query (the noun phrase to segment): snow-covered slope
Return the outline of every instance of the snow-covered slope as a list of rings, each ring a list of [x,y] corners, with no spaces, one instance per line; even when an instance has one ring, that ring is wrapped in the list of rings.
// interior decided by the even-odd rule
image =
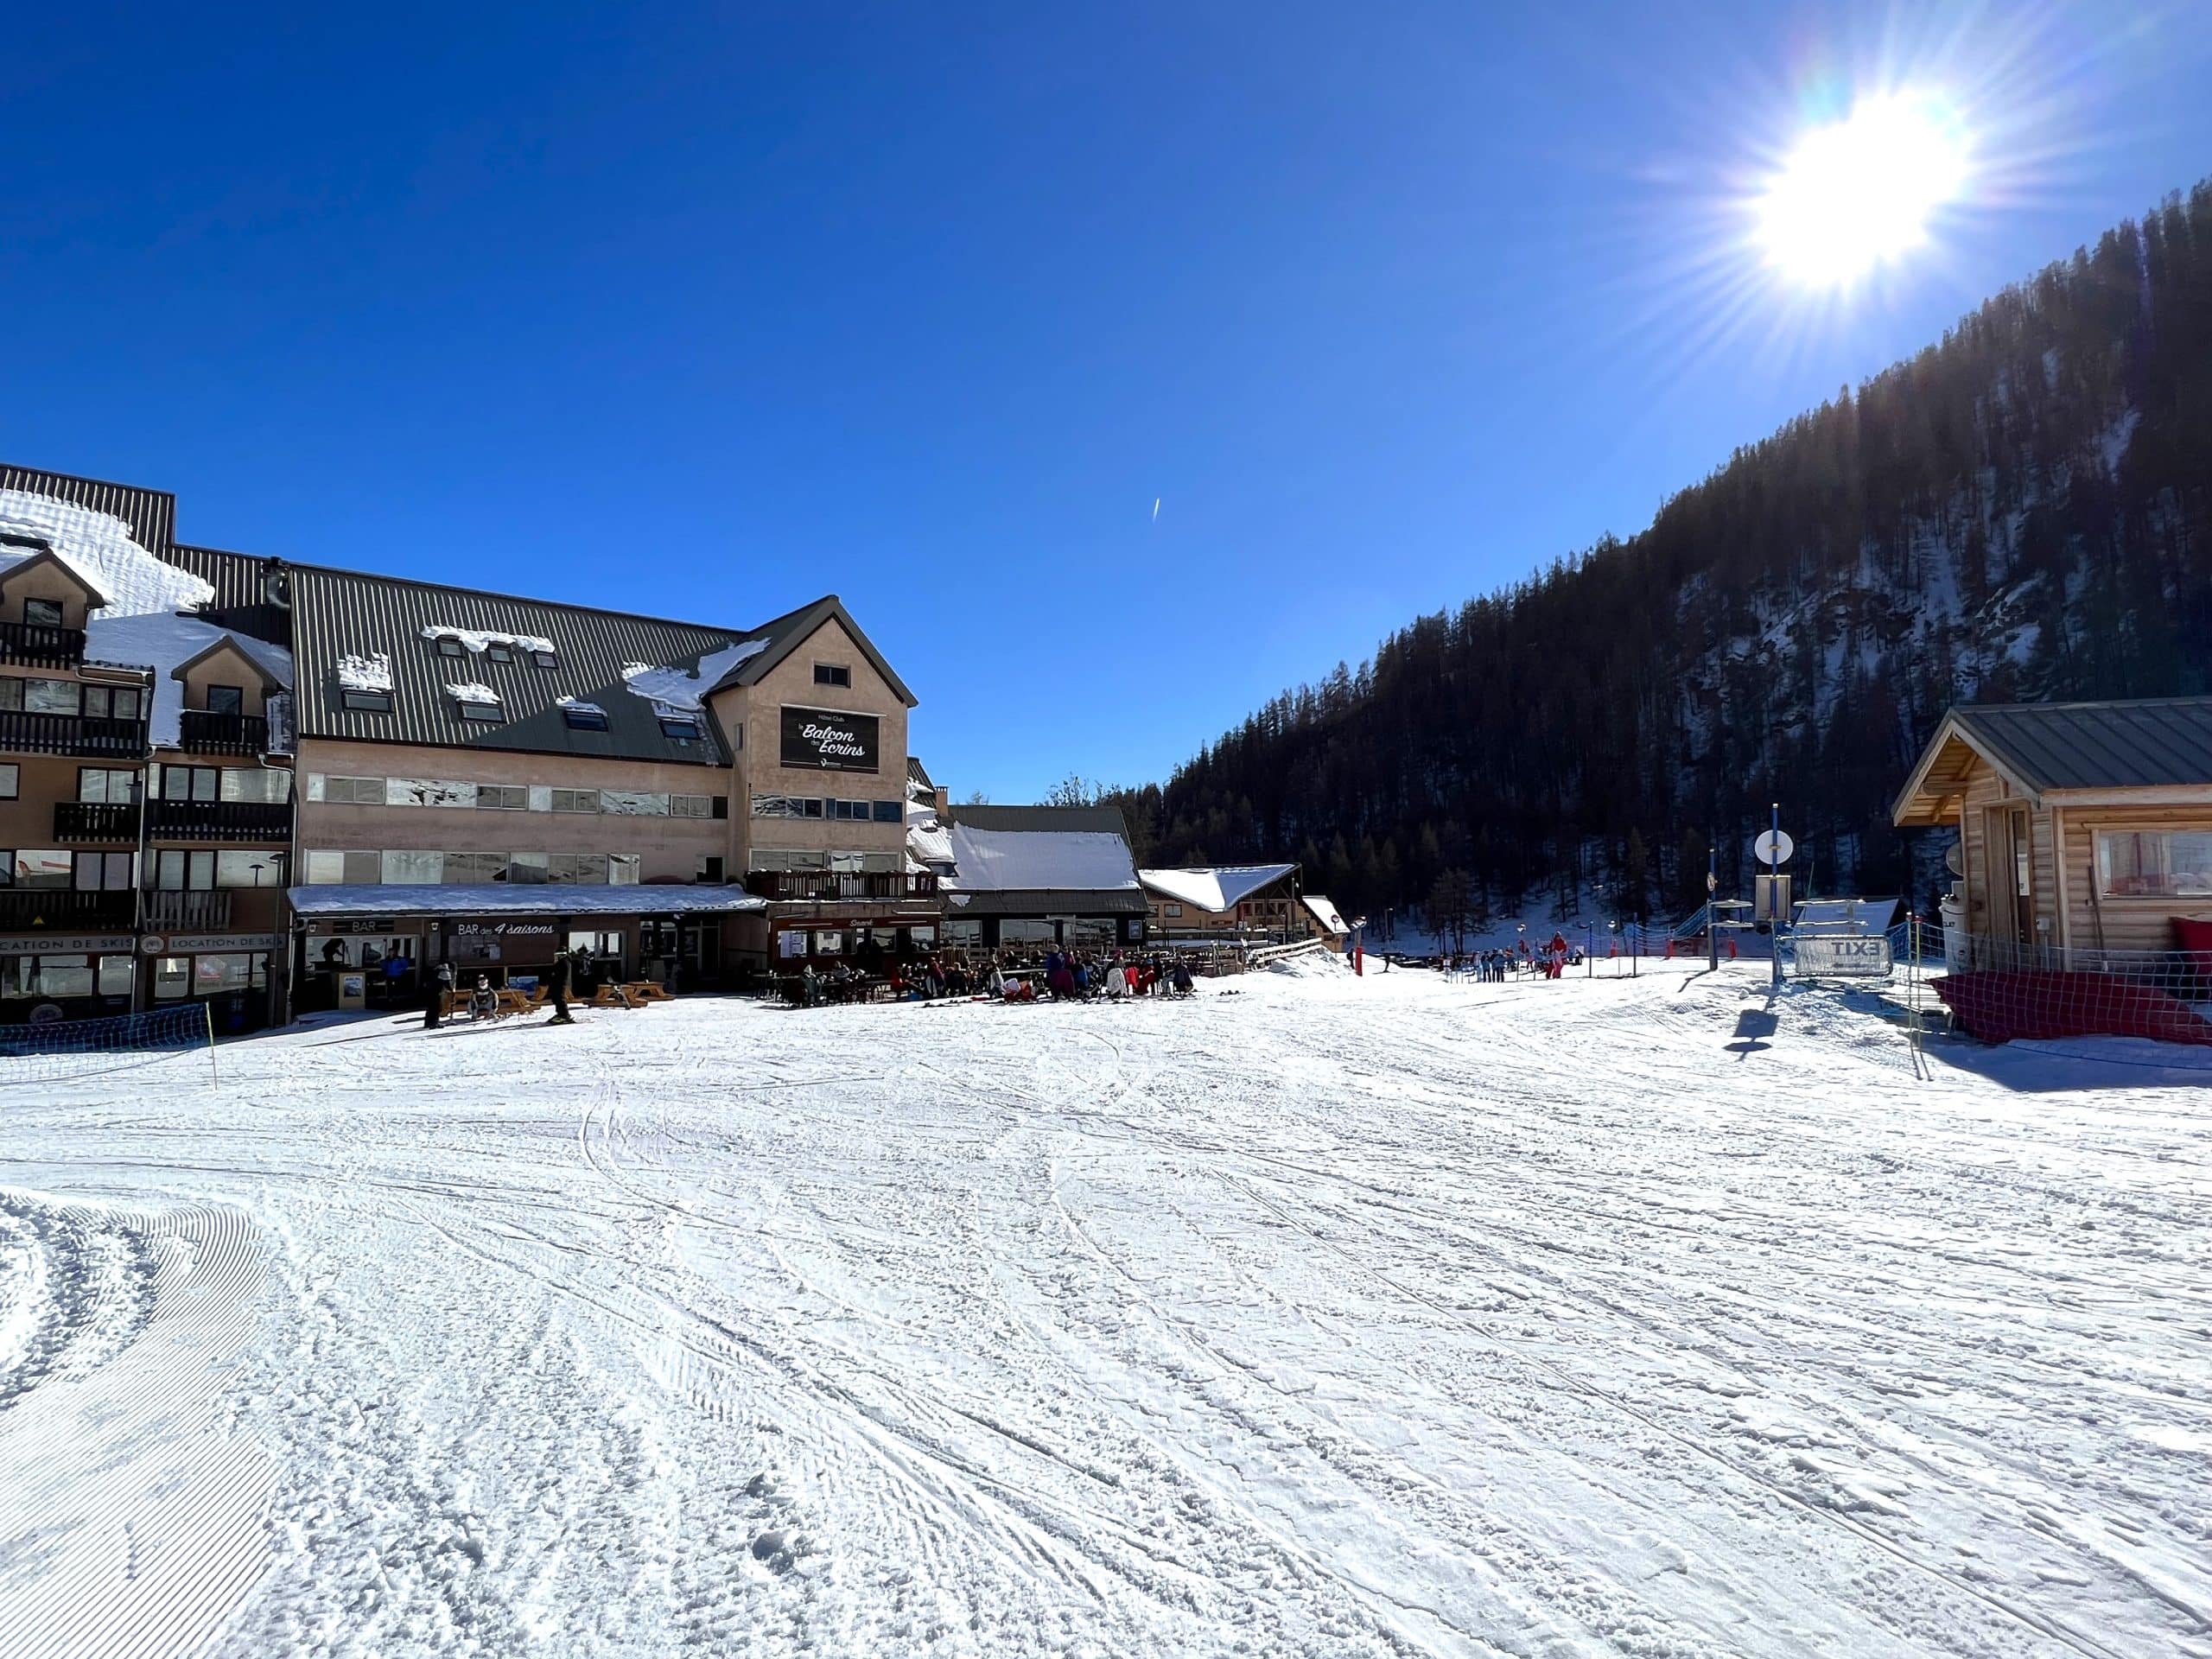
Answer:
[[[2206,1290],[2212,1252],[2206,1080],[2138,1046],[2067,1045],[2092,1060],[1938,1046],[1922,1077],[1894,1028],[1821,996],[1766,1001],[1758,975],[1467,985],[1325,970],[1248,976],[1184,1003],[779,1011],[721,1001],[436,1033],[378,1019],[226,1046],[213,1084],[204,1057],[16,1092],[0,1128],[0,1653],[180,1652],[219,1621],[214,1654],[1456,1655],[2035,1659],[2212,1654]]]

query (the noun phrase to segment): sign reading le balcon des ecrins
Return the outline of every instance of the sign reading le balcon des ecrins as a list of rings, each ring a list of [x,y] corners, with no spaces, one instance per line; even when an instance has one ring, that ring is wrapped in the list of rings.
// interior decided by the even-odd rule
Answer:
[[[873,715],[785,706],[782,709],[781,758],[784,766],[802,769],[873,772],[878,770],[878,718]]]

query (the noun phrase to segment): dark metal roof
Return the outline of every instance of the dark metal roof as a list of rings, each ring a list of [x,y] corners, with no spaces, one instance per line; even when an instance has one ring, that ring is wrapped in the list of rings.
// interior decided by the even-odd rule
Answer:
[[[1963,734],[2008,774],[2035,791],[2212,785],[2212,696],[2130,701],[1959,707],[1950,714]]]
[[[652,703],[629,691],[621,670],[632,663],[691,670],[703,658],[761,632],[721,629],[315,566],[291,566],[298,727],[301,736],[714,764],[726,760],[711,720],[702,719],[702,739],[687,743],[664,735]],[[485,652],[444,657],[423,629],[454,628],[542,638],[556,645],[557,667],[543,669],[520,651],[511,664],[493,663]],[[350,710],[342,707],[336,671],[340,657],[377,652],[390,656],[396,702],[390,714]],[[505,720],[496,723],[462,721],[448,683],[484,683],[499,693]],[[557,702],[563,696],[598,705],[609,716],[607,732],[571,730]]]
[[[1147,900],[1136,879],[1133,858],[1129,859],[1127,887],[1030,888],[962,887],[957,879],[947,887],[948,917],[1082,915],[1141,915],[1147,912]],[[1127,842],[1126,820],[1116,806],[1043,806],[977,804],[949,808],[945,815],[950,827],[1025,834],[1106,834]]]
[[[1069,806],[971,804],[948,808],[947,817],[950,823],[981,830],[1027,833],[1072,832],[1111,834],[1127,841],[1127,823],[1120,809],[1112,805]]]
[[[165,552],[174,541],[175,498],[172,493],[0,463],[0,489],[26,491],[57,499],[119,518],[130,526],[134,538],[141,547],[158,555]]]

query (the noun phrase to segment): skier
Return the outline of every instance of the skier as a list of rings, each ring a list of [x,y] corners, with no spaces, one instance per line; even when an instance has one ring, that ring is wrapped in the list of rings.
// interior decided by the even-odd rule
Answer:
[[[575,1023],[568,1003],[574,967],[567,954],[556,954],[548,976],[548,989],[556,1010],[548,1023]]]
[[[425,1029],[438,1029],[454,987],[454,969],[450,962],[441,962],[433,978],[428,982],[425,997]]]

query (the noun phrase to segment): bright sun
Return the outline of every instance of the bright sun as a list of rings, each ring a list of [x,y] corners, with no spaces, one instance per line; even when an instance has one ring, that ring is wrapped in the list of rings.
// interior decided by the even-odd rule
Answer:
[[[1941,99],[1918,94],[1897,94],[1858,104],[1846,120],[1808,132],[1770,180],[1757,204],[1757,238],[1769,263],[1790,280],[1807,287],[1841,288],[1926,242],[1931,215],[1959,195],[1969,174],[1967,137],[1955,112]]]

